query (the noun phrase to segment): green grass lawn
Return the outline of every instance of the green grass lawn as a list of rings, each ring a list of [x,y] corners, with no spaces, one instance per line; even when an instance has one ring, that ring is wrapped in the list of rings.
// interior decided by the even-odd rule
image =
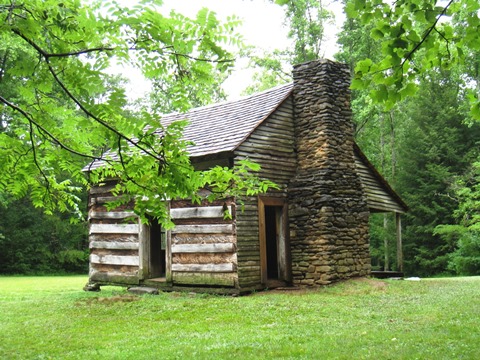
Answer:
[[[287,359],[480,359],[480,277],[433,279],[417,281],[354,280],[312,291],[264,292],[242,297],[227,297],[182,293],[166,293],[159,295],[132,296],[121,288],[106,287],[99,293],[82,292],[82,287],[87,281],[85,276],[71,277],[0,277],[0,359]]]

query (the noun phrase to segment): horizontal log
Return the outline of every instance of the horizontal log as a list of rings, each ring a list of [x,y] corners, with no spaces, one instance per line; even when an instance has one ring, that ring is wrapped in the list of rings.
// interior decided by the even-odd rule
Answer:
[[[367,201],[377,201],[383,203],[389,203],[393,205],[397,205],[397,202],[392,199],[392,198],[387,196],[383,194],[377,194],[367,193]]]
[[[139,243],[137,242],[122,242],[100,241],[91,241],[89,245],[90,250],[91,249],[102,249],[123,250],[138,250],[139,248]]]
[[[291,129],[293,126],[293,111],[292,109],[284,108],[279,108],[269,117],[268,121],[263,123],[262,126],[268,126],[272,124],[274,125],[283,126],[289,126]]]
[[[261,266],[259,261],[248,261],[247,264],[239,263],[238,266],[238,271],[241,272],[256,272],[260,270]]]
[[[90,224],[90,234],[139,234],[139,228],[138,224]]]
[[[240,156],[245,158],[247,157],[253,161],[258,162],[265,160],[269,160],[272,162],[278,162],[280,159],[283,163],[278,165],[289,166],[296,166],[296,159],[294,155],[289,155],[285,156],[284,154],[273,155],[261,153],[254,153],[246,151],[242,151],[235,151],[235,156]]]
[[[367,204],[369,205],[380,204],[383,206],[387,206],[398,209],[403,211],[401,207],[399,207],[397,203],[392,201],[388,199],[384,199],[376,197],[373,197],[367,196]]]
[[[90,234],[89,237],[90,242],[95,241],[116,242],[125,242],[127,243],[138,242],[138,238],[137,234],[125,234],[121,235],[117,234]]]
[[[120,200],[121,198],[121,196],[103,196],[99,197],[91,198],[91,203],[94,204],[104,204]]]
[[[222,252],[220,253],[176,253],[172,254],[172,264],[217,264],[231,263],[236,264],[237,260],[235,254],[231,252]]]
[[[292,110],[287,108],[282,108],[284,109],[278,109],[271,115],[270,116],[267,121],[262,124],[262,127],[265,126],[272,124],[284,126],[290,125],[290,127],[292,127],[293,119],[293,112]]]
[[[259,246],[257,248],[254,252],[244,253],[238,253],[237,256],[237,261],[240,265],[240,263],[245,264],[243,263],[252,264],[258,264],[260,260]]]
[[[261,278],[260,271],[256,272],[258,273],[251,273],[239,274],[239,280],[241,283],[246,282],[244,283],[253,282],[261,282]]]
[[[277,153],[290,154],[294,153],[293,144],[289,144],[282,146],[278,146],[272,147],[271,142],[262,142],[258,140],[255,141],[247,140],[238,148],[241,151],[252,152],[257,151],[261,151],[267,153],[275,154]]]
[[[391,212],[399,213],[401,214],[406,212],[401,208],[399,207],[386,206],[378,203],[369,203],[368,205],[370,212]]]
[[[293,136],[294,132],[292,125],[286,122],[283,123],[278,121],[275,123],[270,123],[272,122],[267,123],[262,126],[261,131],[263,131],[270,132],[268,131],[280,132],[284,134],[290,134],[291,138]]]
[[[213,286],[235,286],[236,274],[234,273],[184,273],[178,272],[172,274],[173,283],[176,284],[202,285]]]
[[[293,102],[291,98],[287,98],[282,104],[270,117],[275,116],[278,114],[286,113],[292,115],[293,115]]]
[[[261,283],[261,280],[260,275],[252,275],[248,276],[243,276],[239,277],[239,283],[240,287],[246,287],[259,284]]]
[[[119,219],[134,218],[138,218],[138,217],[134,212],[130,211],[116,211],[118,212],[112,211],[106,212],[90,211],[89,214],[89,218],[92,219]]]
[[[223,206],[209,206],[207,207],[199,207],[177,208],[172,208],[170,211],[170,215],[172,219],[192,219],[215,218],[224,218],[224,211]],[[227,207],[228,212],[231,216],[232,212],[231,207]]]
[[[139,283],[139,278],[137,274],[115,273],[106,272],[100,271],[91,271],[89,276],[89,280],[95,282],[109,283],[122,284],[130,285]]]
[[[213,243],[209,244],[172,244],[171,251],[173,253],[230,253],[235,251],[235,245],[232,243]]]
[[[105,185],[103,186],[96,186],[92,187],[89,191],[90,194],[100,194],[109,193],[114,189],[116,185]]]
[[[293,111],[292,111],[288,109],[281,109],[283,110],[278,110],[273,114],[270,116],[268,121],[261,125],[266,126],[271,126],[272,124],[276,126],[290,128],[293,134]]]
[[[198,244],[202,243],[202,244],[225,243],[234,243],[236,238],[234,234],[174,234],[172,237],[172,244]]]
[[[267,139],[272,140],[280,139],[290,141],[294,142],[293,141],[293,134],[291,131],[272,128],[267,128],[265,127],[261,129],[257,129],[251,136],[252,139],[259,139],[263,140]]]
[[[277,124],[264,124],[266,125],[260,127],[255,130],[254,134],[259,135],[265,135],[273,137],[278,136],[279,136],[285,139],[293,139],[293,130],[291,126],[288,126],[288,123],[284,122],[285,123],[277,122]]]
[[[278,133],[274,133],[268,132],[265,128],[265,131],[259,130],[256,131],[250,135],[249,140],[260,144],[264,144],[268,143],[274,146],[284,146],[289,147],[294,145],[294,140],[292,134]]]
[[[237,230],[239,234],[237,238],[242,240],[243,242],[247,241],[254,242],[258,242],[259,233],[258,229],[251,229],[255,226],[258,226],[258,221],[253,221],[254,219],[253,220],[252,218],[252,222],[239,225],[237,225]]]
[[[102,255],[102,256],[94,254],[90,254],[90,262],[93,263],[101,264],[116,265],[121,265],[138,266],[139,264],[139,256],[126,256],[106,255]]]
[[[234,272],[234,264],[230,263],[223,263],[221,264],[172,264],[172,271],[185,272],[209,272],[213,273],[222,272]]]
[[[239,207],[240,213],[244,216],[256,216],[257,213],[258,215],[258,207],[252,208],[242,207],[240,203]]]
[[[233,224],[203,224],[201,225],[177,225],[171,230],[172,234],[212,234],[216,234],[220,233],[225,234],[229,234],[233,233]]]
[[[364,188],[367,193],[375,194],[378,195],[382,195],[389,198],[393,198],[391,196],[380,184],[376,183],[377,184],[371,184],[365,185],[364,183]]]
[[[374,206],[376,205],[387,206],[390,208],[396,209],[403,212],[403,208],[398,205],[399,204],[395,202],[388,199],[377,198],[369,196],[367,196],[367,202],[368,206]]]
[[[283,163],[284,158],[278,157],[276,161],[264,160],[252,157],[247,156],[249,160],[259,164],[261,168],[258,174],[261,176],[260,174],[264,173],[267,174],[271,174],[273,178],[280,178],[284,179],[289,180],[294,176],[296,172],[294,164],[288,164],[278,165]],[[237,162],[243,159],[241,157],[237,157],[235,162]]]

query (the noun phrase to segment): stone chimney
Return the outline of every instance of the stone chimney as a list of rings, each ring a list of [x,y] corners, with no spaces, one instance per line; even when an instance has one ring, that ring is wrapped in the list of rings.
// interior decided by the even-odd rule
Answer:
[[[296,148],[298,163],[297,174],[289,186],[289,215],[293,281],[295,285],[311,286],[328,284],[334,281],[351,277],[368,275],[371,268],[370,264],[368,223],[369,215],[366,199],[354,161],[353,132],[350,103],[350,73],[347,65],[323,59],[294,66],[293,74],[294,83],[293,96],[294,100]]]

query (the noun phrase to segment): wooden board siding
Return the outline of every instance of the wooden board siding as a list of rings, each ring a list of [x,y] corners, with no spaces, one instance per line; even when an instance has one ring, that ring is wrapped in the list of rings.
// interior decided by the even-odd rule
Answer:
[[[191,225],[179,225],[175,226],[175,228],[171,230],[172,234],[228,234],[233,233],[233,224],[193,224]]]
[[[140,256],[139,251],[139,236],[140,226],[138,217],[130,210],[131,204],[118,209],[109,210],[105,207],[105,203],[117,199],[110,192],[113,188],[112,184],[95,188],[90,189],[89,206],[89,232],[90,266],[89,276],[90,282],[94,282],[106,284],[121,284],[130,285],[139,283]]]
[[[208,244],[203,243],[199,244],[173,244],[171,251],[173,253],[233,253],[235,250],[235,244],[231,243],[216,243]]]
[[[220,218],[224,216],[224,211],[223,206],[209,206],[207,207],[180,208],[175,208],[170,210],[170,214],[172,219],[177,220],[181,219],[202,218]],[[231,208],[226,208],[230,216],[232,215]]]
[[[89,212],[89,219],[122,219],[133,218],[137,218],[137,215],[135,214],[131,211],[125,211],[105,212],[101,212],[93,211]]]
[[[91,223],[90,227],[89,234],[138,234],[139,228],[139,224],[101,224]]]
[[[225,286],[232,287],[236,286],[237,280],[236,270],[237,266],[235,228],[234,224],[235,206],[231,200],[227,200],[224,204],[215,203],[211,204],[205,203],[199,206],[194,206],[185,199],[171,202],[171,215],[175,226],[171,231],[171,255],[172,259],[171,270],[173,285],[218,286]],[[233,219],[224,219],[224,213],[225,207]]]
[[[404,213],[406,210],[406,205],[403,204],[393,192],[393,191],[386,182],[380,181],[381,177],[372,167],[364,156],[357,151],[355,152],[355,163],[363,186],[367,196],[367,203],[371,212],[389,212]]]
[[[288,183],[294,175],[296,170],[296,156],[294,152],[293,104],[291,98],[288,98],[259,126],[253,132],[235,151],[235,161],[247,158],[261,165],[259,176],[274,181],[281,189],[268,192],[267,196],[287,197],[286,190]],[[258,287],[261,283],[261,268],[259,234],[258,205],[258,197],[244,199],[245,204],[244,211],[238,211],[236,224],[237,228],[237,251],[239,284],[241,288],[247,288]]]

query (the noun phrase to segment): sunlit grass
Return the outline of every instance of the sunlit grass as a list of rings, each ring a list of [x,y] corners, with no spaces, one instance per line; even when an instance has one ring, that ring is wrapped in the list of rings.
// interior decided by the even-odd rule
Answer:
[[[0,359],[231,359],[442,359],[477,359],[480,352],[480,277],[423,280],[418,282],[399,281],[355,280],[312,291],[266,292],[237,298],[185,293],[164,293],[159,295],[132,296],[122,288],[106,287],[99,293],[82,292],[87,277],[0,277]]]

